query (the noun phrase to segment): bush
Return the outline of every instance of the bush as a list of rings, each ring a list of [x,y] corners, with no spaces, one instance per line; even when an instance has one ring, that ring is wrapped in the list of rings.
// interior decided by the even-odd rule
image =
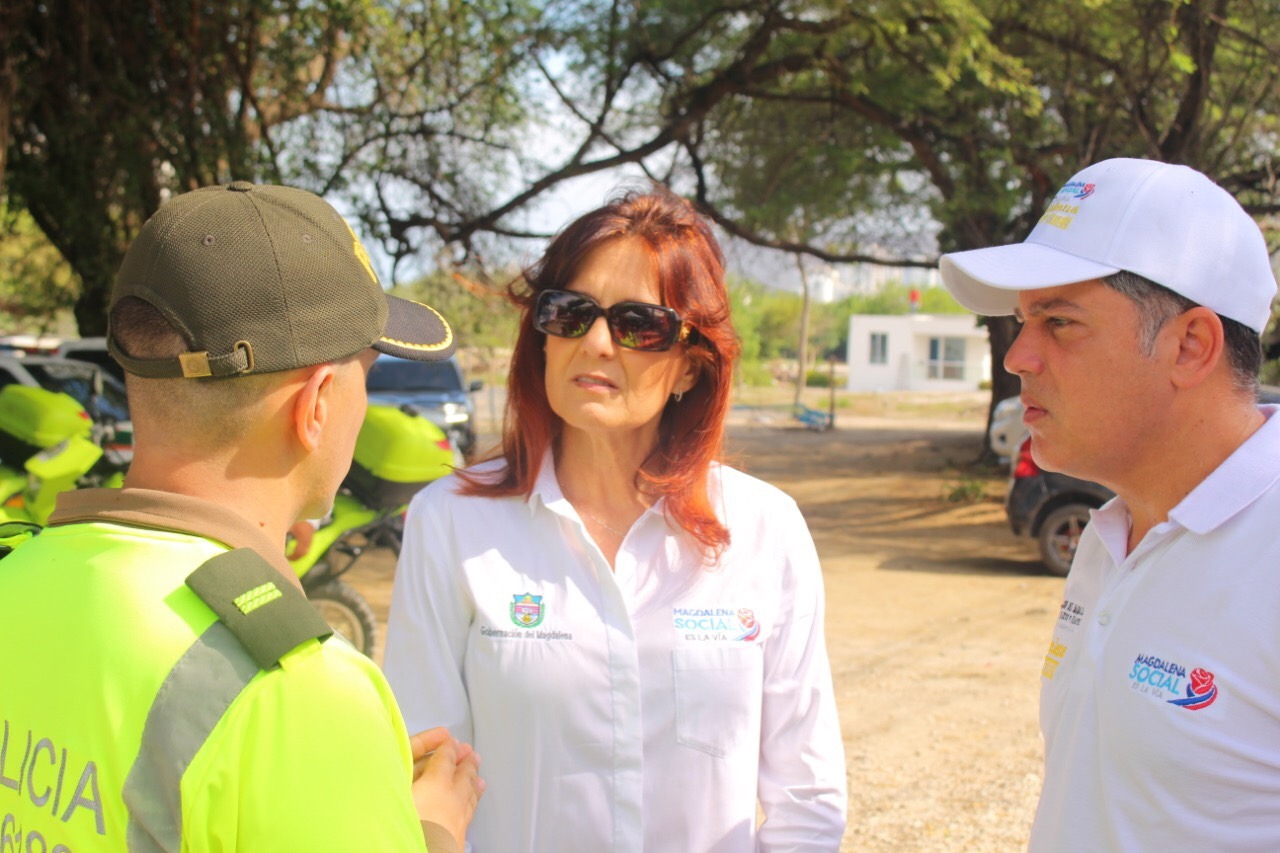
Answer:
[[[737,366],[739,379],[742,384],[749,387],[770,387],[775,383],[772,373],[767,365],[758,361],[740,361]]]
[[[985,499],[986,495],[986,487],[984,482],[978,479],[970,477],[965,477],[957,482],[947,484],[945,497],[948,502],[970,504]]]
[[[826,388],[831,387],[831,376],[829,372],[824,370],[811,370],[806,375],[805,382],[807,387]]]

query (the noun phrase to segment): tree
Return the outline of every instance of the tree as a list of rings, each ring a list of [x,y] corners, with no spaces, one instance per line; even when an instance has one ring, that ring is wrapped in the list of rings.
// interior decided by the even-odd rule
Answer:
[[[59,314],[72,308],[79,291],[79,282],[59,253],[45,238],[28,215],[22,211],[10,211],[0,206],[0,327],[13,327],[19,324],[34,325],[36,331],[43,333],[51,330]]]
[[[12,0],[0,10],[0,147],[0,181],[13,208],[26,210],[84,283],[74,309],[82,335],[104,331],[106,295],[125,249],[143,223],[169,195],[205,185],[240,179],[294,183],[334,197],[349,189],[348,203],[357,209],[379,190],[378,171],[396,163],[407,172],[428,175],[437,195],[464,195],[472,174],[463,163],[449,160],[451,139],[458,146],[506,128],[519,117],[501,110],[515,101],[500,81],[504,40],[520,37],[510,15],[486,16],[504,3],[450,2],[426,5],[366,0],[234,0],[224,3]],[[392,147],[390,116],[415,128]]]
[[[835,0],[481,0],[434,3],[236,0],[216,8],[184,4],[14,0],[0,15],[0,102],[10,99],[9,190],[85,279],[77,314],[89,330],[100,327],[102,293],[126,240],[167,191],[234,177],[288,178],[341,200],[396,261],[419,253],[447,267],[491,263],[500,241],[541,236],[525,214],[548,190],[583,176],[626,168],[684,191],[729,234],[759,245],[839,263],[933,266],[938,252],[1020,241],[1063,179],[1088,162],[1119,154],[1188,163],[1215,177],[1257,214],[1280,211],[1275,182],[1280,18],[1265,0],[1089,0],[1076,4],[1018,4],[992,0],[890,0],[870,6]],[[1007,318],[988,323],[994,362],[999,364],[1016,330]],[[1016,379],[997,370],[992,402],[1014,391]]]
[[[490,163],[516,180],[509,195],[497,183],[480,213],[459,205],[420,211],[426,190],[397,207],[393,191],[382,194],[388,233],[410,245],[437,241],[471,250],[477,233],[523,234],[516,215],[549,186],[575,177],[627,165],[686,192],[728,233],[756,244],[833,261],[931,267],[941,251],[1015,242],[1025,237],[1059,184],[1085,163],[1121,154],[1188,163],[1218,179],[1257,213],[1280,210],[1274,179],[1280,17],[1262,0],[1108,0],[1032,6],[985,0],[898,0],[869,7],[830,0],[753,0],[733,4],[704,0],[633,3],[550,3],[541,36],[527,43],[526,95],[539,104],[523,133],[553,128],[562,145],[512,147]],[[1016,329],[1007,317],[988,321],[994,363],[1001,363]],[[992,402],[1017,391],[1017,379],[996,369]]]
[[[0,34],[0,80],[19,81],[1,92],[8,156],[3,179],[12,205],[24,208],[84,282],[74,311],[83,335],[104,331],[106,293],[126,247],[147,218],[169,194],[231,179],[281,179],[283,154],[275,146],[275,127],[323,104],[340,60],[358,50],[368,10],[359,2],[276,2],[257,0],[223,3],[133,3],[122,0],[15,0],[6,6]]]
[[[394,288],[393,293],[404,298],[428,304],[444,315],[453,329],[460,347],[481,347],[491,349],[505,349],[514,345],[518,317],[515,307],[506,300],[504,289],[505,283],[494,283],[483,279],[483,272],[472,270],[469,275],[459,272],[449,273],[438,271]]]
[[[1086,163],[1111,156],[1142,156],[1192,165],[1215,177],[1257,214],[1278,210],[1275,145],[1280,21],[1271,4],[1241,0],[1120,0],[1032,7],[984,1],[876,6],[874,19],[853,10],[810,3],[793,16],[772,5],[757,7],[760,34],[772,23],[780,49],[757,67],[787,66],[789,73],[752,80],[723,101],[684,142],[700,202],[727,230],[753,242],[838,260],[852,259],[867,241],[856,228],[878,233],[876,211],[923,208],[939,224],[938,247],[948,251],[1022,240],[1061,181]],[[776,206],[778,194],[752,188],[766,179],[797,209],[826,205],[843,213],[827,220],[827,245],[796,245],[770,224],[777,216],[754,216],[752,210]],[[1000,364],[1015,332],[1011,319],[988,321],[994,363]],[[1017,379],[997,369],[992,403],[1016,391]],[[760,129],[783,127],[782,112],[808,131],[771,138]],[[779,180],[808,171],[822,180]],[[725,178],[744,173],[759,176],[756,182]]]

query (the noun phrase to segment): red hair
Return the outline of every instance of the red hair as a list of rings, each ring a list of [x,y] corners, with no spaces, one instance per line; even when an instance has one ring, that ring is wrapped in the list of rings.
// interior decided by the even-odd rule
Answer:
[[[729,544],[729,532],[716,516],[706,490],[710,465],[721,458],[735,360],[740,348],[730,317],[722,251],[707,222],[685,200],[658,186],[647,192],[634,191],[578,218],[554,237],[541,258],[507,289],[511,299],[522,311],[511,365],[501,451],[507,465],[493,479],[462,470],[463,494],[493,497],[531,494],[544,454],[558,438],[563,427],[546,396],[544,335],[532,326],[532,307],[539,291],[565,288],[589,253],[614,239],[635,238],[650,252],[657,272],[662,303],[676,310],[694,330],[684,345],[699,377],[678,403],[670,399],[660,417],[658,443],[637,473],[650,489],[666,499],[666,515],[695,538],[713,559]]]

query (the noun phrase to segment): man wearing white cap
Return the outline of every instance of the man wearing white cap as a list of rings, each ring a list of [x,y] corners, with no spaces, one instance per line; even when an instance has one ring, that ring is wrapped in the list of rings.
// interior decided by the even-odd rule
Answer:
[[[1042,669],[1041,720],[1046,752],[1045,782],[1031,835],[1031,850],[1280,850],[1280,656],[1274,652],[1280,621],[1280,424],[1275,407],[1256,404],[1261,334],[1269,320],[1276,284],[1265,243],[1257,225],[1228,193],[1190,167],[1116,158],[1087,167],[1063,186],[1025,243],[944,255],[940,264],[943,281],[961,303],[980,314],[1017,314],[1022,326],[1004,365],[1020,377],[1033,456],[1042,467],[1103,483],[1118,496],[1095,513],[1081,539]]]

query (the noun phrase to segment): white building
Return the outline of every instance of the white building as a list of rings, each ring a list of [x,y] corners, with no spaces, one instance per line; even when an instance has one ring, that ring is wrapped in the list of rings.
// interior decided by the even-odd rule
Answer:
[[[905,315],[855,315],[850,318],[847,358],[848,370],[847,389],[853,391],[921,390],[928,391],[975,391],[992,376],[988,333],[977,325],[973,314],[935,315],[917,313]]]

